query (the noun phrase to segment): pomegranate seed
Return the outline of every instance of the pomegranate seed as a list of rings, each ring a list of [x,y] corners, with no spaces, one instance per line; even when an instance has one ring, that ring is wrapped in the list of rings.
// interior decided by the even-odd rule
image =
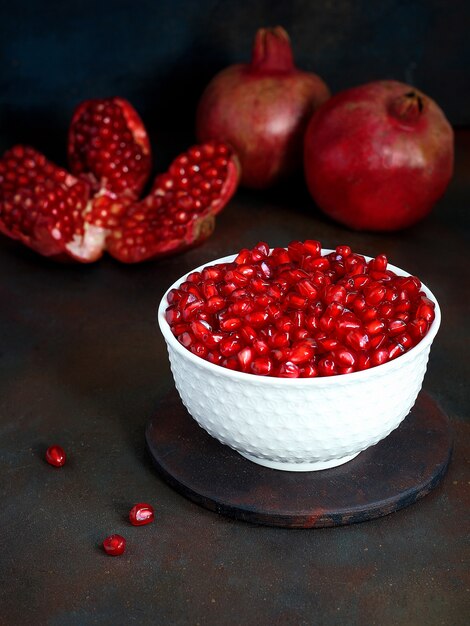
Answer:
[[[255,374],[263,376],[268,376],[273,370],[273,364],[271,360],[267,357],[258,357],[253,360],[251,364],[251,371]]]
[[[343,367],[352,367],[356,364],[357,356],[350,350],[343,349],[339,350],[333,352],[334,360],[339,365]]]
[[[302,342],[297,344],[294,344],[290,352],[290,362],[297,364],[302,364],[306,362],[313,357],[314,353],[314,348],[310,343],[306,342]]]
[[[245,371],[247,371],[253,359],[254,355],[254,351],[250,347],[246,347],[239,351],[237,356],[240,363],[241,368]]]
[[[360,274],[361,275],[357,275],[352,279],[353,283],[353,287],[357,289],[362,288],[370,283],[371,279],[368,275]]]
[[[61,446],[54,445],[47,448],[45,457],[47,462],[51,465],[55,467],[61,467],[65,464],[66,460],[66,456],[65,452]]]
[[[335,326],[335,322],[334,318],[326,313],[320,318],[319,322],[319,326],[322,330],[327,331],[329,332],[333,330]]]
[[[354,349],[359,351],[367,349],[369,345],[369,338],[367,334],[359,329],[355,329],[357,330],[350,331],[346,337],[346,340],[350,346]]]
[[[393,359],[401,355],[404,351],[404,347],[400,344],[393,342],[389,348],[388,350],[389,358]]]
[[[293,322],[289,317],[283,316],[284,317],[280,317],[275,321],[275,325],[277,329],[289,332],[294,328],[294,324]]]
[[[167,295],[167,300],[170,305],[179,302],[182,296],[183,295],[179,289],[171,289]]]
[[[361,370],[369,369],[371,366],[371,360],[370,355],[364,352],[358,355],[358,357],[357,364],[358,370],[363,371]]]
[[[202,358],[206,357],[208,353],[208,349],[207,348],[204,344],[195,342],[194,343],[193,342],[189,348],[189,349],[192,353]]]
[[[365,290],[365,300],[367,305],[372,306],[379,304],[385,297],[386,293],[385,287],[380,285],[372,287],[368,286]]]
[[[432,323],[435,317],[434,307],[434,303],[426,297],[423,297],[419,306],[416,312],[416,317],[424,319],[427,323]]]
[[[371,262],[373,269],[379,271],[383,272],[385,271],[387,267],[388,261],[387,257],[383,254],[380,254],[374,258]]]
[[[251,254],[250,250],[246,249],[242,249],[237,256],[234,262],[237,264],[242,265],[246,263],[251,260]]]
[[[332,337],[317,337],[317,345],[325,352],[330,352],[336,350],[340,346],[340,342],[336,338]]]
[[[288,293],[285,300],[288,307],[295,309],[305,309],[308,303],[308,298],[296,293]]]
[[[346,289],[341,285],[329,285],[326,290],[325,300],[329,303],[334,302],[344,303],[346,298]]]
[[[214,282],[215,281],[208,281],[203,284],[202,289],[203,294],[206,299],[209,299],[215,296],[218,296],[218,290]]]
[[[280,365],[278,372],[278,377],[289,378],[298,378],[300,374],[300,371],[297,365],[289,361],[286,361]]]
[[[309,363],[300,369],[300,373],[302,377],[309,378],[317,377],[318,375],[318,370],[316,366],[312,363]]]
[[[275,332],[268,342],[271,347],[275,348],[279,348],[284,347],[289,345],[290,341],[290,335],[288,331],[279,330]]]
[[[235,337],[227,337],[222,339],[219,345],[219,349],[221,354],[227,357],[231,356],[237,353],[243,347],[241,341]]]
[[[223,309],[225,306],[225,300],[220,296],[211,296],[207,301],[205,306],[206,310],[210,313],[214,313],[219,311]]]
[[[381,320],[377,319],[374,319],[364,325],[364,327],[367,333],[372,336],[382,333],[385,327],[385,323]]]
[[[310,300],[314,300],[318,297],[318,293],[319,293],[318,289],[311,280],[305,279],[301,279],[296,285],[298,292],[303,296],[304,296]]]
[[[375,366],[382,364],[388,361],[390,357],[389,358],[389,354],[388,350],[384,349],[378,349],[371,353],[371,364]]]
[[[399,319],[394,319],[396,320],[390,320],[388,323],[388,334],[392,337],[401,333],[406,329],[406,324],[403,320]]]
[[[229,369],[236,370],[234,371],[239,371],[239,363],[237,358],[233,357],[229,357],[229,358],[224,359],[221,361],[221,365],[226,368]]]
[[[408,326],[408,329],[412,337],[418,341],[423,338],[426,334],[428,330],[428,323],[422,318],[412,320]]]
[[[268,245],[262,242],[250,250],[242,250],[233,263],[218,264],[190,274],[180,287],[169,292],[166,319],[179,342],[193,353],[215,364],[238,371],[261,375],[294,378],[339,375],[378,366],[412,348],[426,335],[435,315],[434,304],[421,289],[421,282],[414,277],[402,277],[387,269],[388,261],[385,255],[379,255],[368,263],[347,246],[338,246],[334,252],[322,257],[319,241],[291,242],[287,249],[275,248],[270,252]],[[177,165],[186,171],[189,162],[183,160]],[[178,203],[177,210],[187,209]],[[179,174],[181,182],[187,174]],[[214,165],[207,163],[205,171]]]
[[[138,503],[132,507],[129,513],[129,519],[132,525],[137,526],[145,525],[150,523],[154,521],[154,510],[152,506],[148,504],[144,503]]]
[[[350,255],[352,251],[350,247],[346,245],[336,246],[336,251],[337,255],[339,255],[343,257],[347,257]]]
[[[381,304],[378,309],[378,313],[379,317],[389,319],[393,315],[394,311],[393,307],[390,303],[386,302],[386,303]]]
[[[370,347],[375,350],[382,346],[383,344],[387,339],[387,337],[385,333],[380,333],[370,338]]]
[[[232,331],[238,329],[242,327],[243,323],[242,319],[241,319],[237,317],[232,317],[220,322],[220,326],[221,330],[228,331]]]
[[[107,537],[103,542],[103,547],[106,553],[111,556],[118,556],[123,554],[125,550],[126,546],[126,542],[125,538],[118,534],[114,534]]]
[[[240,333],[242,338],[248,343],[254,344],[253,343],[257,338],[257,334],[255,330],[251,327],[247,325],[246,325],[241,328]]]
[[[376,319],[378,315],[378,310],[374,307],[368,307],[363,310],[359,315],[363,322],[366,323]]]
[[[406,332],[399,335],[395,336],[395,341],[402,346],[407,350],[413,347],[414,343],[412,338],[409,333],[406,333]]]
[[[335,362],[332,359],[324,358],[319,361],[318,366],[318,370],[320,375],[325,376],[329,376],[336,375],[337,371]]]
[[[303,244],[306,254],[315,258],[320,256],[321,252],[321,244],[319,241],[313,240],[306,240]]]

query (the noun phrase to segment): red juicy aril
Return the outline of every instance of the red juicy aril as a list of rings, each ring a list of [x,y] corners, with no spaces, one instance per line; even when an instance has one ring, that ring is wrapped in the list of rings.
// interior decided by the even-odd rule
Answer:
[[[85,101],[78,106],[74,113],[69,131],[68,144],[68,154],[71,173],[88,181],[94,194],[108,192],[118,196],[124,195],[136,200],[148,179],[151,169],[151,152],[149,139],[143,123],[133,106],[125,99],[116,97],[107,99],[94,99]]]
[[[387,267],[387,257],[382,254],[368,262],[345,245],[322,257],[319,241],[291,242],[287,249],[275,248],[271,251],[266,243],[261,242],[251,250],[243,249],[233,262],[208,266],[201,271],[191,273],[179,287],[169,291],[166,319],[179,342],[193,353],[215,364],[234,370],[258,375],[294,378],[307,378],[345,374],[380,365],[397,357],[415,346],[426,334],[435,317],[434,304],[422,290],[420,280],[413,276],[399,276]]]
[[[94,261],[101,257],[105,250],[119,261],[134,263],[175,253],[202,242],[213,232],[216,214],[221,211],[235,192],[238,182],[238,164],[230,148],[223,144],[213,142],[191,148],[185,153],[176,158],[166,173],[157,176],[149,195],[141,201],[133,199],[142,182],[142,172],[134,172],[120,195],[115,191],[122,184],[122,177],[112,179],[99,168],[94,168],[92,158],[88,174],[84,165],[78,178],[48,161],[45,156],[28,146],[15,146],[0,159],[0,232],[26,245],[42,255],[60,260],[71,259],[86,263]],[[92,193],[95,183],[90,184],[91,177],[101,186],[97,194]]]
[[[65,464],[66,460],[66,454],[63,448],[57,445],[54,445],[47,448],[45,457],[47,462],[51,465],[55,467],[61,467]]]
[[[234,147],[240,159],[242,171],[241,184],[257,188],[266,188],[301,165],[303,136],[309,119],[314,110],[329,97],[329,89],[317,75],[301,71],[295,67],[289,37],[282,27],[258,29],[254,42],[251,63],[232,65],[215,76],[202,96],[197,113],[197,134],[200,142],[213,139],[227,142]]]
[[[126,540],[122,535],[114,534],[107,537],[103,542],[103,548],[106,553],[111,556],[119,556],[123,554],[126,548]]]
[[[327,215],[350,228],[362,230],[389,231],[409,227],[426,216],[444,192],[451,178],[453,169],[453,131],[444,114],[434,101],[413,87],[394,81],[378,81],[338,93],[320,108],[311,119],[305,137],[305,174],[309,189],[316,203]]]
[[[129,513],[129,519],[132,525],[137,526],[145,525],[153,522],[154,518],[154,510],[152,506],[148,504],[144,503],[138,503],[132,507]]]

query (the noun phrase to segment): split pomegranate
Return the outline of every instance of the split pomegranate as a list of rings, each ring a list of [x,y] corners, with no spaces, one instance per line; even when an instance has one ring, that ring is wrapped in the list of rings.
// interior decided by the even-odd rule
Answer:
[[[304,167],[308,187],[317,205],[330,217],[353,229],[379,231],[389,231],[409,227],[425,217],[444,192],[451,178],[453,169],[453,131],[443,112],[434,101],[413,87],[394,81],[379,81],[344,91],[334,96],[317,111],[309,123],[305,137]]]
[[[126,539],[118,534],[114,534],[107,537],[103,542],[103,548],[106,553],[111,556],[118,556],[123,554],[125,550],[126,546]]]
[[[233,262],[211,265],[192,273],[176,288],[169,291],[165,317],[174,335],[186,349],[212,363],[234,370],[258,375],[291,378],[308,378],[346,374],[380,365],[397,357],[414,347],[426,334],[435,317],[434,304],[426,295],[417,276],[397,276],[388,266],[387,257],[382,254],[369,261],[346,245],[338,246],[335,251],[322,256],[320,241],[292,241],[287,248],[275,248],[271,251],[266,243],[260,242],[252,250],[242,249]]]
[[[301,71],[295,67],[289,37],[285,30],[279,26],[275,28],[260,28],[256,34],[254,42],[251,63],[233,65],[216,75],[203,94],[198,107],[196,124],[198,139],[203,142],[213,139],[226,142],[233,146],[240,159],[242,170],[241,183],[249,187],[266,188],[301,166],[303,136],[309,119],[314,110],[329,97],[328,87],[317,75]]]
[[[132,525],[136,526],[145,525],[150,523],[154,521],[154,510],[152,506],[148,504],[144,503],[138,503],[130,510],[129,515],[129,519]]]
[[[57,445],[54,445],[47,448],[45,457],[47,462],[51,465],[57,467],[61,467],[65,464],[66,460],[66,456],[65,452],[62,447]]]
[[[148,179],[151,169],[151,154],[149,138],[143,123],[133,106],[126,99],[115,97],[115,98],[86,100],[78,106],[73,116],[68,136],[68,153],[71,172],[78,177],[82,177],[90,183],[93,194],[97,194],[109,192],[118,196],[126,195],[133,199],[138,197]]]
[[[128,192],[119,195],[110,190],[120,184],[106,176],[100,168],[93,169],[94,159],[87,160],[94,177],[103,185],[95,197],[89,183],[72,175],[48,161],[46,157],[29,147],[15,146],[0,159],[0,232],[23,243],[43,255],[59,259],[72,259],[85,263],[95,261],[106,251],[121,262],[133,263],[175,253],[202,242],[212,233],[216,215],[228,202],[236,190],[239,172],[238,162],[231,149],[222,143],[210,142],[190,149],[175,159],[167,172],[157,176],[150,194],[141,201],[130,200],[130,195],[136,193],[143,178],[137,173]]]

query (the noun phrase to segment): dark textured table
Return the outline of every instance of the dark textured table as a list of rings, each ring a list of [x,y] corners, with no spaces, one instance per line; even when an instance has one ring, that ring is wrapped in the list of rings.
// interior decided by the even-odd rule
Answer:
[[[468,354],[469,274],[470,132],[458,134],[456,175],[448,192],[427,220],[404,233],[388,235],[352,233],[328,221],[314,208],[300,181],[289,189],[268,193],[240,191],[218,220],[216,232],[204,246],[177,257],[129,268],[106,259],[89,266],[57,266],[8,241],[0,242],[1,343],[0,448],[1,478],[0,625],[168,624],[331,625],[463,625],[470,612],[468,530],[469,495]],[[435,490],[414,505],[374,521],[335,528],[294,530],[257,526],[220,516],[192,503],[168,487],[155,472],[145,447],[144,428],[172,384],[164,343],[155,325],[156,306],[167,285],[193,267],[264,239],[275,246],[306,237],[320,239],[326,248],[348,242],[358,251],[372,255],[384,251],[394,263],[420,276],[433,290],[442,306],[443,324],[433,346],[424,388],[450,417],[455,435],[454,453],[447,475]],[[155,505],[156,523],[146,527],[131,527],[125,518],[130,507],[140,500]],[[108,558],[99,547],[103,538],[114,531],[126,536],[129,548],[121,558]],[[63,469],[51,468],[42,460],[46,446],[58,442],[69,452],[69,461]]]

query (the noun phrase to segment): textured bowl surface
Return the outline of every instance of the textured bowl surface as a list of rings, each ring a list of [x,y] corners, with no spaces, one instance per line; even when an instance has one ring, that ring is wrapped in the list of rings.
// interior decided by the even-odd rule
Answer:
[[[413,406],[421,388],[427,365],[431,344],[438,330],[441,318],[439,306],[433,294],[423,284],[423,290],[435,304],[435,319],[424,339],[416,346],[396,359],[374,368],[349,374],[309,379],[288,379],[258,376],[241,372],[236,372],[208,362],[194,355],[178,342],[165,319],[168,291],[163,297],[158,310],[158,321],[167,344],[171,367],[177,389],[185,406],[194,419],[211,435],[252,461],[272,468],[293,471],[308,471],[326,469],[349,461],[362,451],[384,438],[401,423]],[[191,271],[197,271],[208,265],[232,261],[236,254],[209,262]],[[401,269],[389,264],[389,269],[400,275],[409,275]],[[168,289],[175,288],[186,279],[186,274]],[[331,250],[323,250],[324,255]]]

